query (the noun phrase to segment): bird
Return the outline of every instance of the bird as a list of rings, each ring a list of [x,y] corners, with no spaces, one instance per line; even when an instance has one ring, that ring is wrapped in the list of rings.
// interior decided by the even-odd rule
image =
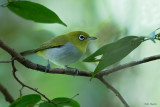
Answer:
[[[51,68],[50,67],[49,61],[57,65],[64,66],[68,68],[69,68],[69,65],[74,63],[80,59],[86,51],[88,44],[90,40],[94,40],[98,38],[95,37],[92,37],[87,34],[86,32],[80,31],[72,31],[74,32],[69,32],[69,33],[58,36],[47,41],[42,44],[36,49],[29,50],[21,52],[20,54],[24,56],[37,53],[38,55],[43,57],[48,60],[48,63],[46,67],[46,71],[47,71]]]

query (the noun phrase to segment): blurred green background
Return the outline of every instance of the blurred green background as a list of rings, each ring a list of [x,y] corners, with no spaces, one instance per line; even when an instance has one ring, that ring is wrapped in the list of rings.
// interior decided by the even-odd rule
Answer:
[[[86,32],[93,36],[99,37],[97,38],[99,39],[90,43],[85,56],[78,62],[71,66],[83,70],[93,71],[97,63],[88,63],[82,62],[83,59],[105,44],[110,43],[128,35],[133,35],[140,36],[147,35],[160,26],[160,0],[78,0],[32,0],[33,1],[42,4],[57,13],[60,18],[69,26],[67,27],[57,24],[48,24],[36,23],[21,18],[10,11],[5,7],[0,7],[0,39],[19,52],[30,49],[37,48],[42,43],[55,36],[77,30],[81,30]],[[64,75],[48,74],[28,69],[18,63],[15,63],[18,69],[17,76],[26,84],[37,89],[51,99],[58,97],[72,97],[78,93],[81,94],[75,98],[80,104],[83,107],[123,107],[123,105],[113,92],[108,89],[99,81],[95,79],[91,81],[86,77],[81,77]],[[150,103],[155,103],[154,107],[160,107],[160,72],[159,68],[160,60],[155,61],[122,70],[105,77],[122,95],[131,107],[143,107]],[[152,55],[159,54],[160,44],[158,40],[155,45],[152,41],[146,41],[119,63],[120,64],[125,63]],[[14,79],[11,72],[11,64],[0,64],[0,81],[9,91],[15,99],[19,97],[19,90],[21,87]],[[46,65],[47,61],[36,55],[26,56],[26,58],[38,64]],[[11,57],[4,51],[0,48],[0,61],[6,60],[10,60]],[[5,107],[9,106],[9,103],[5,101],[4,97],[0,92],[0,107]],[[25,88],[23,91],[23,95],[29,94],[34,92]],[[0,0],[0,5],[7,2],[4,0]],[[51,67],[58,67],[52,64]]]

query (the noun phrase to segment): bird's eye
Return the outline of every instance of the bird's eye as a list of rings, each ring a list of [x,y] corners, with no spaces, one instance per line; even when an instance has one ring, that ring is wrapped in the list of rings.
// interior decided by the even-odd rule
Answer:
[[[85,36],[83,35],[79,35],[79,40],[84,40],[85,38]]]

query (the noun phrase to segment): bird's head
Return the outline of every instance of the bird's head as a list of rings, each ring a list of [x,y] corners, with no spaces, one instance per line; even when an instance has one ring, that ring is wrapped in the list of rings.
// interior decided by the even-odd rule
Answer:
[[[92,40],[98,39],[95,37],[88,36],[90,35],[82,31],[73,31],[75,32],[71,32],[67,34],[66,33],[66,37],[68,40],[69,41],[80,50],[80,51],[85,52],[86,49],[89,41]]]

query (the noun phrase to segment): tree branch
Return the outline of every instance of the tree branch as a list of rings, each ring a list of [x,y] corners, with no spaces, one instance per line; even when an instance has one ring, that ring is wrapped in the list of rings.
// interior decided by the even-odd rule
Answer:
[[[11,103],[15,100],[13,98],[5,87],[1,84],[0,85],[0,90],[4,96],[7,102],[8,101],[10,103]]]
[[[127,103],[118,91],[113,87],[102,77],[98,78],[105,86],[111,90],[112,90],[112,93],[113,91],[116,95],[125,106],[125,107],[129,107],[129,105]]]
[[[160,54],[158,55],[156,55],[144,58],[136,61],[132,61],[132,62],[121,65],[119,65],[110,69],[100,72],[99,75],[104,76],[104,75],[108,75],[112,73],[116,72],[123,69],[137,65],[144,63],[145,63],[159,59],[160,59]]]
[[[146,57],[146,58],[136,61],[134,61],[129,63],[123,64],[125,65],[120,65],[104,71],[102,71],[96,74],[97,75],[93,78],[95,78],[99,79],[102,83],[106,85],[106,87],[107,87],[115,93],[125,106],[128,107],[128,104],[126,102],[117,90],[113,88],[110,84],[103,79],[103,76],[111,74],[111,73],[119,71],[119,70],[134,66],[140,64],[148,62],[155,60],[160,59],[160,55],[156,55],[154,56]],[[13,49],[11,48],[2,41],[0,39],[0,47],[10,54],[11,56],[16,58],[17,61],[26,67],[31,69],[43,72],[45,72],[46,67],[38,64],[36,64],[26,59]],[[73,75],[75,75],[75,74],[74,70],[68,69],[52,68],[54,69],[50,69],[50,71],[46,73],[60,74]],[[92,72],[84,71],[79,71],[79,73],[75,76],[80,76],[91,77],[93,73]]]
[[[50,100],[43,94],[36,89],[33,88],[27,85],[22,82],[17,78],[16,73],[17,70],[15,66],[14,61],[16,59],[12,58],[12,63],[11,61],[12,67],[13,72],[12,70],[13,74],[13,75],[16,81],[22,85],[22,88],[21,89],[24,87],[25,87],[34,91],[43,97],[49,102],[55,105],[56,105],[54,102]],[[20,90],[20,95],[21,93],[21,92]]]
[[[11,56],[16,58],[16,60],[26,67],[31,69],[43,72],[45,72],[46,67],[42,65],[38,64],[36,64],[26,59],[13,49],[8,46],[2,41],[0,39],[0,47],[9,53]],[[155,60],[160,59],[160,55],[156,55],[148,57],[138,60],[139,61],[132,61],[132,62],[121,65],[119,65],[110,69],[103,71],[100,72],[96,74],[95,78],[97,78],[101,76],[108,75],[114,72],[116,72],[122,69],[123,69],[134,66],[140,64],[148,62]],[[75,71],[71,69],[65,69],[57,68],[53,68],[48,72],[46,73],[62,74],[71,75],[75,75]],[[78,75],[75,76],[82,76],[91,77],[93,73],[88,71],[79,71]]]
[[[0,39],[0,47],[10,54],[11,56],[16,58],[16,60],[26,67],[31,69],[43,72],[45,72],[46,68],[46,67],[42,65],[36,64],[26,59],[13,49],[11,48],[2,41]],[[75,71],[71,69],[67,69],[53,68],[54,69],[50,69],[50,71],[46,73],[62,74],[73,75],[75,75]],[[77,76],[84,76],[91,77],[92,73],[93,72],[80,71]]]

